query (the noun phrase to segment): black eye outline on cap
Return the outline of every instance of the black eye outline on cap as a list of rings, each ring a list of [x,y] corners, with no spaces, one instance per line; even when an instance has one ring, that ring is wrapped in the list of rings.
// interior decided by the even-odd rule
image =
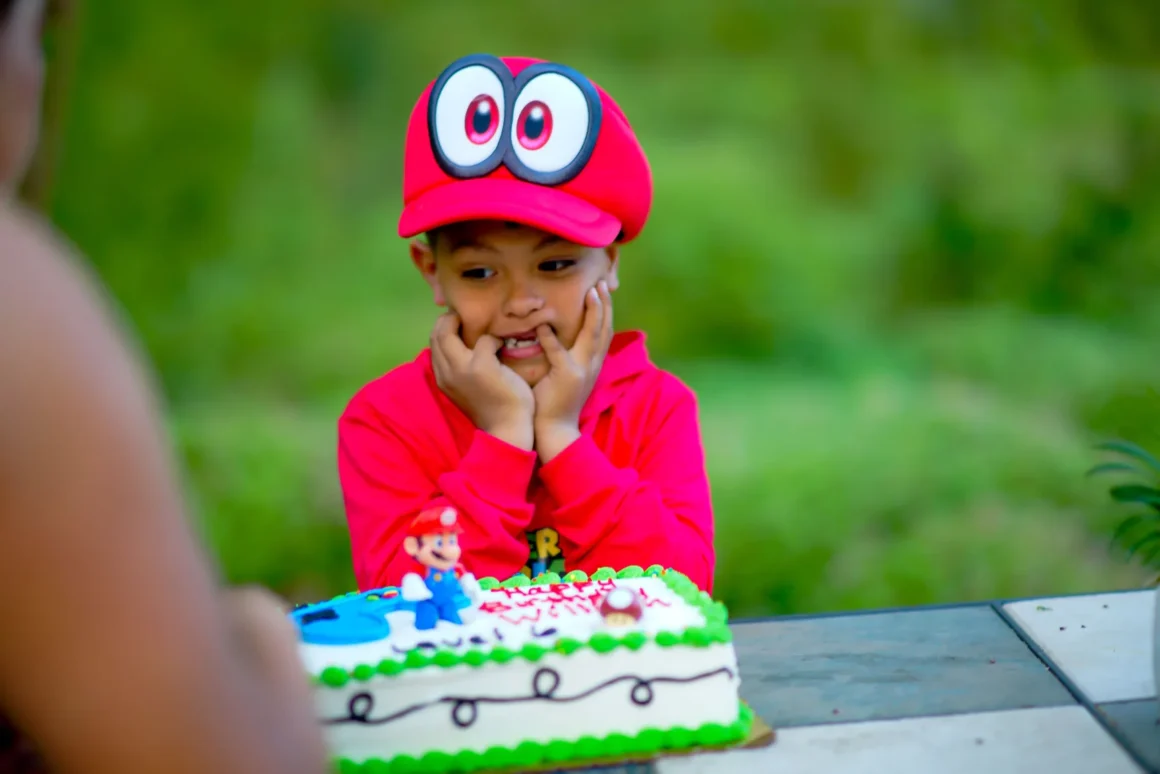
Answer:
[[[514,80],[510,70],[499,58],[488,54],[473,54],[461,58],[450,64],[434,82],[430,93],[427,115],[429,140],[436,160],[445,173],[452,177],[464,179],[488,175],[498,167],[508,152],[507,132],[510,121],[510,110],[513,103]],[[454,77],[469,67],[482,67],[490,71],[498,80],[502,94],[492,95],[501,114],[497,125],[488,136],[498,138],[495,147],[485,158],[475,163],[465,164],[455,161],[445,144],[440,138],[438,118],[445,88]],[[464,136],[463,141],[471,142]],[[443,139],[450,141],[450,137]]]
[[[555,63],[538,63],[529,66],[520,72],[514,81],[512,98],[505,116],[508,123],[505,139],[507,149],[503,163],[515,176],[528,182],[544,185],[559,185],[572,179],[584,169],[590,159],[601,129],[603,116],[602,105],[599,94],[590,80],[573,68]],[[575,86],[586,107],[586,124],[580,143],[569,160],[559,167],[539,170],[532,168],[522,160],[513,144],[513,137],[520,119],[515,110],[528,85],[540,77],[549,74],[561,76]]]
[[[473,54],[461,58],[450,64],[433,83],[428,104],[428,134],[435,159],[443,171],[453,178],[466,179],[487,176],[503,163],[518,179],[537,184],[551,186],[568,182],[582,171],[590,159],[602,126],[603,108],[599,94],[590,80],[574,69],[561,64],[545,62],[530,65],[513,78],[510,70],[500,58],[487,54]],[[512,144],[513,131],[520,116],[513,115],[515,106],[530,82],[547,74],[560,75],[575,86],[586,107],[586,124],[580,144],[569,160],[558,168],[535,170],[523,161]],[[472,164],[457,163],[438,135],[438,114],[444,90],[453,77],[472,66],[483,66],[497,78],[503,90],[503,102],[498,126],[488,132],[489,143],[498,133],[497,145],[484,159]]]

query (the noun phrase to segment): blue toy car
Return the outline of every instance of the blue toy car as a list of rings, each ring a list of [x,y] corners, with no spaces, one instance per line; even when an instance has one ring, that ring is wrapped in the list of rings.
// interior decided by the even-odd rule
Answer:
[[[401,590],[397,587],[386,587],[365,592],[355,592],[323,602],[300,605],[291,612],[290,616],[298,628],[302,641],[309,644],[328,645],[351,645],[381,640],[390,634],[390,626],[386,618],[388,614],[402,610],[414,612],[416,603],[402,599]],[[456,607],[461,610],[471,605],[469,599],[462,593],[456,596]]]

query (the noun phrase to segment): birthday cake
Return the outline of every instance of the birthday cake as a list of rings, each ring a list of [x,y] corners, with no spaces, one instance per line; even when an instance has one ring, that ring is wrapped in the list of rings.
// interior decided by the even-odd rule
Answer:
[[[410,573],[399,586],[353,593],[325,602],[301,606],[290,614],[300,629],[300,657],[314,679],[316,711],[339,772],[463,771],[534,767],[588,759],[633,757],[741,742],[748,735],[753,715],[739,700],[739,674],[725,609],[680,572],[658,566],[598,570],[589,577],[580,572],[476,581],[457,564],[456,531],[409,538],[407,550],[427,568],[426,576]]]

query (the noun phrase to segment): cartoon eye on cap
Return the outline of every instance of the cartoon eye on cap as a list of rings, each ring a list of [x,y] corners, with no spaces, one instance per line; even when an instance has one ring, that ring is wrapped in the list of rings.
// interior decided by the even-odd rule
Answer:
[[[451,64],[433,83],[428,109],[428,123],[432,147],[438,164],[448,175],[462,179],[485,176],[503,163],[515,177],[540,185],[558,185],[574,178],[588,163],[600,131],[603,106],[596,88],[587,78],[572,68],[554,63],[531,64],[514,79],[508,67],[495,56],[479,54],[464,57]]]
[[[507,149],[504,130],[512,92],[512,75],[506,65],[497,58],[489,55],[472,55],[456,61],[443,72],[433,85],[429,108],[429,125],[432,147],[441,167],[451,176],[464,178],[486,175],[499,165]]]
[[[553,63],[543,63],[530,66],[521,72],[515,83],[515,100],[511,111],[510,150],[505,162],[514,175],[527,181],[547,185],[559,184],[576,176],[587,164],[599,133],[602,115],[599,95],[589,80],[571,68]]]

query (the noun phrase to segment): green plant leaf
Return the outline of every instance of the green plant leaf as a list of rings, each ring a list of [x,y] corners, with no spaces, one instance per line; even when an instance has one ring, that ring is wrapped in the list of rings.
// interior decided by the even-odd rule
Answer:
[[[1156,560],[1160,557],[1160,544],[1158,544],[1153,546],[1150,550],[1141,556],[1141,563],[1146,567],[1150,567],[1154,568]]]
[[[1129,533],[1133,529],[1146,520],[1145,515],[1136,514],[1125,519],[1119,524],[1110,541],[1114,544],[1117,543]],[[1148,514],[1149,517],[1155,517],[1151,514]]]
[[[1095,476],[1115,472],[1130,473],[1138,475],[1145,475],[1145,471],[1136,466],[1121,462],[1109,462],[1097,465],[1087,471],[1086,476]]]
[[[1097,445],[1098,449],[1121,454],[1135,459],[1142,462],[1154,471],[1160,473],[1160,461],[1149,452],[1138,445],[1128,441],[1119,440],[1110,441]]]
[[[1128,547],[1127,551],[1129,556],[1134,556],[1141,552],[1142,548],[1155,541],[1160,541],[1160,531],[1154,531],[1146,535]]]
[[[1113,486],[1109,491],[1111,496],[1116,502],[1145,504],[1160,511],[1160,491],[1155,488],[1137,484]]]

